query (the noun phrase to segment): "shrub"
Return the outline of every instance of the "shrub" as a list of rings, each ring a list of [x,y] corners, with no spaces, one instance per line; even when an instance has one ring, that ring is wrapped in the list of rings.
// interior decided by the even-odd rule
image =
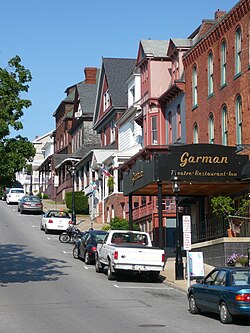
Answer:
[[[227,258],[227,265],[230,266],[235,266],[237,263],[243,266],[246,266],[248,263],[248,256],[241,254],[233,253],[232,255]]]
[[[110,225],[106,224],[104,226],[103,224],[102,230],[106,231],[110,230]]]
[[[48,199],[48,194],[44,193],[43,192],[43,196],[41,193],[37,193],[39,194],[36,194],[39,198],[44,199]]]
[[[76,214],[85,214],[85,215],[89,214],[88,199],[83,192],[75,192],[75,210]],[[72,192],[68,192],[67,194],[66,192],[65,202],[66,200],[66,207],[70,210],[72,211]]]
[[[125,219],[120,218],[116,217],[110,221],[110,229],[115,230],[128,230],[129,228],[129,222]],[[138,225],[134,224],[133,225],[133,230],[135,230],[139,231],[140,229]]]

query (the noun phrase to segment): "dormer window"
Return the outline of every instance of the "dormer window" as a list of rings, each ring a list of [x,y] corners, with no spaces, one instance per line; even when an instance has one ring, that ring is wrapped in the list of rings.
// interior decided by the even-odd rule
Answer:
[[[82,116],[82,110],[80,102],[79,103],[77,112],[75,112],[75,118],[78,118]]]
[[[110,99],[109,90],[108,90],[104,93],[103,97],[104,107],[104,111],[109,108],[110,104]]]

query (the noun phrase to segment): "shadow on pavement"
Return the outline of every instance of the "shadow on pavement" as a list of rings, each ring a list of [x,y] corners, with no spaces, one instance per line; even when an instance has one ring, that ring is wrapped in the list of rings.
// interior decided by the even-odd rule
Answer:
[[[14,283],[24,283],[32,281],[54,281],[58,280],[61,275],[68,275],[63,272],[63,268],[70,267],[65,265],[66,262],[62,260],[45,258],[46,257],[37,257],[33,256],[31,252],[25,250],[26,246],[23,245],[5,244],[0,246],[0,283],[4,286],[3,284]]]

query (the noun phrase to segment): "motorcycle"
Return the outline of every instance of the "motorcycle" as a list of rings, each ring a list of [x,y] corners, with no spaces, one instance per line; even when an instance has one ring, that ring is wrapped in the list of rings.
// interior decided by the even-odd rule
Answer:
[[[61,234],[60,233],[59,240],[60,242],[65,243],[73,242],[75,243],[83,234],[83,232],[78,228],[74,225],[70,225],[67,229],[66,231]]]

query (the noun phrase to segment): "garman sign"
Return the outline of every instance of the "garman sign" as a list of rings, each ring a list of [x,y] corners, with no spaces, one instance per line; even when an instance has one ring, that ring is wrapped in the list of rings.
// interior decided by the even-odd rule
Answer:
[[[182,181],[199,182],[237,182],[240,178],[243,167],[248,163],[248,156],[236,154],[236,148],[224,146],[207,144],[194,144],[190,145],[182,145],[170,146],[168,151],[159,154],[155,153],[150,161],[142,161],[139,157],[135,164],[130,170],[124,174],[124,195],[128,194],[140,188],[158,180],[170,182],[171,178],[175,172]]]

